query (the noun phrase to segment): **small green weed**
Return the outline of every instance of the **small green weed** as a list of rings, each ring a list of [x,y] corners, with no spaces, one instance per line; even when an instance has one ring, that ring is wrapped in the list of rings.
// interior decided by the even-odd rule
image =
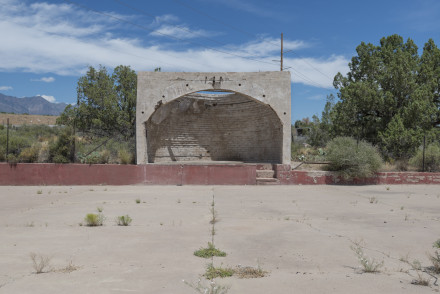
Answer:
[[[128,215],[124,215],[126,216],[118,216],[116,220],[117,225],[120,226],[129,226],[131,224],[132,220],[132,218]]]
[[[102,213],[103,209],[103,207],[97,207],[97,211],[100,213]]]
[[[141,202],[141,200],[139,198],[134,201],[138,204],[142,203]]]
[[[222,257],[226,256],[226,253],[216,248],[215,247],[211,242],[208,242],[208,247],[206,248],[201,248],[193,253],[195,254],[193,255],[204,258],[209,258],[215,256]]]
[[[88,213],[84,219],[84,220],[87,226],[101,226],[103,225],[104,217],[101,213],[96,214],[92,213]]]
[[[384,262],[378,262],[374,259],[369,258],[364,254],[363,249],[360,243],[355,241],[354,245],[350,246],[351,250],[354,252],[362,266],[362,270],[366,273],[375,273],[380,271],[379,269],[383,266]]]
[[[224,278],[225,277],[230,277],[234,275],[235,271],[233,268],[228,267],[224,268],[220,266],[221,267],[215,267],[211,264],[209,264],[204,275],[206,278],[207,279],[211,280],[218,277]]]
[[[43,193],[42,190],[38,190],[37,193],[38,195],[39,193],[39,195]]]

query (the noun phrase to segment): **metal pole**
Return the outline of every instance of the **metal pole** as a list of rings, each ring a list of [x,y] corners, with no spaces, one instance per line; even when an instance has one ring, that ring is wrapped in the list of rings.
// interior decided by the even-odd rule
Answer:
[[[281,33],[281,51],[280,66],[280,71],[283,71],[283,33]]]
[[[425,170],[425,147],[426,139],[426,135],[424,135],[423,146],[423,153],[422,168],[423,173]]]
[[[7,137],[6,152],[6,158],[8,157],[9,151],[9,118],[7,118]]]

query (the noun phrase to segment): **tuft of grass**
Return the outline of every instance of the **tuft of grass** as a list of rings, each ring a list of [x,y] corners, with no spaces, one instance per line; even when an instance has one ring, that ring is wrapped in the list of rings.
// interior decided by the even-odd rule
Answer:
[[[257,278],[264,277],[267,273],[267,271],[262,270],[262,268],[258,265],[256,268],[247,266],[245,267],[243,267],[239,265],[239,266],[236,267],[235,271],[235,275],[239,277],[240,278],[246,278],[244,279],[251,278]]]
[[[36,274],[44,273],[50,271],[50,262],[51,258],[48,256],[43,255],[41,254],[37,254],[32,252],[31,254],[30,252],[30,257],[32,261],[32,264]]]
[[[101,226],[103,225],[104,217],[101,213],[98,214],[88,213],[84,219],[86,226]]]
[[[203,258],[210,258],[214,256],[223,257],[227,256],[226,255],[226,253],[216,248],[215,247],[211,242],[208,242],[208,247],[206,248],[201,248],[193,253],[195,254],[193,255]]]
[[[100,213],[102,213],[103,209],[103,207],[97,207],[97,211]]]
[[[135,200],[136,204],[140,204],[141,202],[142,201],[138,198]]]
[[[42,190],[38,190],[37,193],[38,195],[39,193],[39,195],[43,193]]]
[[[440,249],[440,239],[439,239],[433,243],[433,247],[436,248]]]
[[[377,201],[376,197],[369,197],[369,202],[370,204],[377,203],[378,203],[378,199]]]
[[[384,262],[378,262],[374,259],[368,257],[364,254],[362,246],[358,243],[353,243],[355,244],[350,246],[350,247],[357,257],[362,267],[363,272],[368,273],[374,273],[379,272],[381,267],[383,266]]]
[[[212,206],[210,210],[211,212],[212,217],[210,221],[210,224],[216,224],[214,223],[218,222],[218,214],[216,210],[215,211],[214,206]]]
[[[132,220],[132,218],[128,215],[124,215],[126,216],[118,216],[116,220],[117,225],[120,226],[129,226],[131,224]]]
[[[218,277],[224,278],[226,277],[230,277],[234,275],[235,271],[233,268],[228,267],[224,268],[220,266],[221,267],[215,267],[211,264],[209,264],[204,275],[206,278],[207,279],[211,280]]]
[[[57,268],[57,272],[68,273],[70,273],[79,269],[81,267],[74,265],[72,261],[70,261],[68,265],[62,268],[58,269]]]

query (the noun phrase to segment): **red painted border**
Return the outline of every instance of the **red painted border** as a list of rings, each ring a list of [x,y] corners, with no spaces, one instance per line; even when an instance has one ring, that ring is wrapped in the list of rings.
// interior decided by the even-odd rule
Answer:
[[[136,184],[165,185],[255,185],[256,181],[256,165],[184,165],[180,164],[158,165],[154,164],[148,165],[125,165],[103,164],[90,165],[84,164],[47,164],[37,163],[33,164],[25,163],[12,164],[4,163],[0,163],[0,185],[113,185],[132,185]]]
[[[128,185],[255,185],[257,164],[208,164],[204,165],[184,164],[172,164],[127,165],[99,164],[95,165],[77,164],[32,164],[20,163],[16,164],[0,163],[0,185]],[[407,184],[440,184],[440,173],[398,172],[381,172],[372,177],[363,179],[344,180],[335,173],[322,171],[303,171],[291,170],[290,165],[274,165],[276,179],[283,185],[313,185],[340,184],[344,185]]]
[[[375,185],[380,184],[384,185],[401,184],[440,184],[440,173],[414,172],[380,172],[371,177],[360,179],[356,178],[351,180],[345,180],[339,176],[335,172],[321,171],[305,171],[291,170],[290,165],[275,165],[275,173],[281,184],[286,185],[323,185],[330,184],[337,185],[335,184],[346,185]]]

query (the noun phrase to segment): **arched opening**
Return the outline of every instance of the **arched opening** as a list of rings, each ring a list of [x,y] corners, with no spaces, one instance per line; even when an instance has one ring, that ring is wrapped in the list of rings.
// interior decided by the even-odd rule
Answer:
[[[224,91],[220,92],[200,92],[184,95],[164,105],[157,105],[154,112],[145,124],[147,132],[147,154],[149,163],[180,161],[231,161],[280,163],[282,159],[282,141],[283,135],[281,122],[274,110],[269,106],[240,93]]]

